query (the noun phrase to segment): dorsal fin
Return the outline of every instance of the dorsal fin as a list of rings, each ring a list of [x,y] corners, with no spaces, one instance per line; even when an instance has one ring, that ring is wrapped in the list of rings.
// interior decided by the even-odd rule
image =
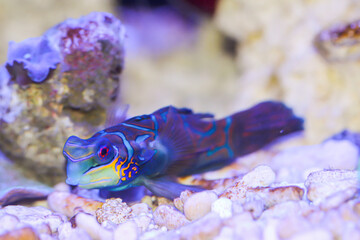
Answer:
[[[178,109],[170,106],[167,110],[165,126],[161,130],[159,134],[160,141],[167,149],[170,161],[168,167],[167,174],[176,175],[186,169],[190,166],[194,164],[195,159],[201,154],[207,151],[207,149],[201,149],[198,144],[198,140],[190,128],[188,127],[189,121],[201,121],[201,118],[206,117],[212,116],[208,114],[195,114],[190,116],[195,118],[188,118],[187,119],[188,115],[184,118]],[[192,114],[193,113],[187,111],[186,114]]]

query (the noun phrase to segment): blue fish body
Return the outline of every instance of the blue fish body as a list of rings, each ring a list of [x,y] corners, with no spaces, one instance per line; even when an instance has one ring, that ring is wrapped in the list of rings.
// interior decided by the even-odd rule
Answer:
[[[99,188],[114,191],[124,190],[130,187],[143,185],[157,195],[171,198],[178,197],[182,190],[189,189],[195,191],[202,190],[196,186],[182,185],[176,182],[176,177],[200,173],[221,168],[233,162],[236,158],[258,150],[279,137],[303,129],[303,120],[295,116],[291,110],[281,103],[275,102],[263,102],[247,110],[239,112],[220,120],[215,120],[211,114],[196,114],[185,108],[179,109],[171,106],[163,108],[151,114],[134,117],[114,126],[98,132],[89,139],[81,139],[72,135],[65,144],[63,154],[66,159],[67,183],[85,188]]]

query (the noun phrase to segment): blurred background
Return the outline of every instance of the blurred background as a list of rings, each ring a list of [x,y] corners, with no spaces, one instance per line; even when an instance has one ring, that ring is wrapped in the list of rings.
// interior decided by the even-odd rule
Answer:
[[[345,128],[356,131],[360,130],[360,67],[359,37],[353,34],[353,41],[335,42],[325,34],[334,27],[353,23],[360,18],[360,2],[353,0],[315,0],[311,1],[293,0],[260,0],[256,1],[236,0],[116,0],[34,0],[30,1],[18,0],[0,0],[0,59],[2,63],[6,60],[7,49],[9,40],[18,42],[30,37],[41,36],[47,29],[68,18],[78,18],[93,11],[105,11],[116,15],[125,25],[127,33],[125,43],[125,66],[121,79],[120,97],[122,102],[130,105],[129,116],[150,113],[159,108],[170,104],[180,107],[188,107],[198,112],[212,112],[219,118],[250,106],[264,100],[279,100],[294,108],[296,113],[306,119],[305,143],[318,143]]]

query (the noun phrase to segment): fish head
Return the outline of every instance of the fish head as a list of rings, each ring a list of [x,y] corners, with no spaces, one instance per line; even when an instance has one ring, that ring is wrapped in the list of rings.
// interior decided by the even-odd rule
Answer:
[[[66,160],[66,170],[67,176],[66,183],[88,189],[99,188],[111,188],[115,186],[123,185],[130,180],[128,176],[134,177],[138,171],[133,170],[138,170],[137,166],[131,166],[128,160],[128,155],[124,144],[116,138],[107,136],[97,136],[95,135],[88,139],[84,139],[74,136],[69,137],[64,146],[63,153]],[[122,169],[127,168],[127,164],[132,172],[131,174]],[[127,177],[121,176],[127,173]]]

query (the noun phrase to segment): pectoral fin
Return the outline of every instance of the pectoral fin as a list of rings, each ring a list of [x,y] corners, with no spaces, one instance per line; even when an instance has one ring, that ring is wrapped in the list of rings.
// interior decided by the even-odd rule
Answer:
[[[156,178],[144,178],[143,181],[143,185],[153,193],[158,196],[160,196],[165,197],[169,199],[173,199],[179,197],[181,192],[188,190],[195,192],[203,191],[204,189],[198,186],[190,185],[184,185],[176,182],[170,178],[166,177],[160,177]]]

